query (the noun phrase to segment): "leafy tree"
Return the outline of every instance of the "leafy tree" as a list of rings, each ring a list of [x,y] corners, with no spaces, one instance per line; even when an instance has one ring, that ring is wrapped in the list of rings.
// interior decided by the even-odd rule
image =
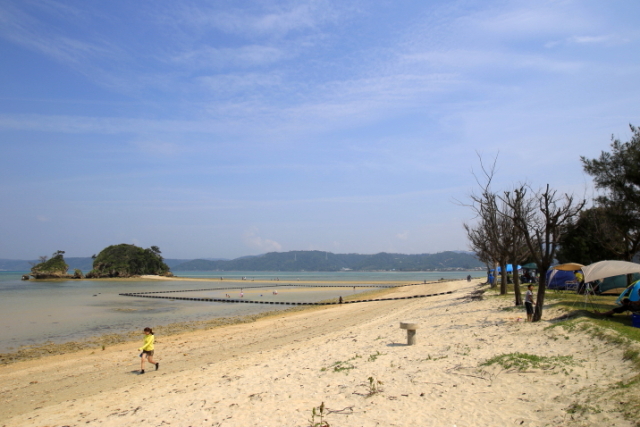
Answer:
[[[627,142],[622,142],[612,136],[611,152],[602,151],[598,159],[588,159],[583,156],[581,158],[585,172],[593,177],[596,187],[606,192],[596,199],[597,204],[604,209],[603,214],[610,231],[622,238],[622,242],[609,240],[599,243],[606,245],[608,250],[616,254],[617,259],[632,261],[633,257],[640,249],[640,129],[629,124],[633,137]]]
[[[576,262],[586,265],[606,259],[618,259],[620,254],[624,249],[624,237],[620,235],[617,227],[611,225],[606,207],[594,207],[581,212],[577,221],[572,221],[567,227],[566,233],[560,241],[560,248],[557,253],[557,258],[560,263]]]

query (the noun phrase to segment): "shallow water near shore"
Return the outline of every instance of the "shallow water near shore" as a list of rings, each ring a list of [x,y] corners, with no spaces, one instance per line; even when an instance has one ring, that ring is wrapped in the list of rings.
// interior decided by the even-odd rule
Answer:
[[[267,272],[175,272],[178,277],[225,279],[208,281],[154,280],[82,280],[20,281],[21,272],[0,272],[0,353],[13,351],[24,345],[38,345],[47,342],[59,343],[82,340],[100,335],[135,331],[147,326],[153,327],[175,323],[257,314],[290,307],[285,305],[257,304],[237,304],[125,297],[118,294],[128,292],[150,292],[201,289],[209,290],[175,294],[181,296],[223,298],[228,294],[233,298],[240,298],[240,288],[244,288],[244,300],[314,302],[341,297],[346,298],[355,294],[371,290],[367,283],[374,285],[389,282],[415,283],[441,279],[465,278],[468,273],[477,276],[482,272],[453,272],[382,272],[378,273],[342,272],[297,272],[293,273]],[[337,286],[357,284],[356,290]],[[333,285],[337,287],[311,287],[315,285]]]

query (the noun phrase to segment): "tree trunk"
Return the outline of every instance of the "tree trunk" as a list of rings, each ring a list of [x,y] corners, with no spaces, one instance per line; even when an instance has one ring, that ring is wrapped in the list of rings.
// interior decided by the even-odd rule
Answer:
[[[519,275],[517,271],[517,263],[513,263],[514,267],[513,282],[515,298],[515,306],[519,306],[523,304],[521,292],[520,287],[520,280]]]
[[[546,274],[540,273],[538,276],[538,282],[539,286],[536,301],[536,305],[534,310],[533,321],[534,322],[540,321],[542,317],[543,307],[544,302],[545,298],[546,284]],[[549,266],[544,266],[538,271],[547,271]]]
[[[507,293],[507,278],[506,263],[501,263],[501,278],[500,295],[506,295]]]
[[[498,265],[498,264],[494,262],[493,269],[493,279],[491,284],[491,288],[495,288],[497,284]]]

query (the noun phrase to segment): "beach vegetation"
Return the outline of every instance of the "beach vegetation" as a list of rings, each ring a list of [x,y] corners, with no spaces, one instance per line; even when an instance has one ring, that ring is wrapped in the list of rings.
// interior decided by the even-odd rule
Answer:
[[[382,381],[376,379],[372,376],[368,377],[368,390],[367,397],[373,396],[374,395],[383,391],[381,387],[383,385]]]
[[[603,411],[600,408],[587,405],[580,404],[576,402],[573,402],[565,411],[569,414],[584,414],[588,412],[595,413],[599,413]]]
[[[430,355],[428,355],[427,358],[421,360],[424,361],[435,361],[448,358],[448,355],[445,355],[437,357],[433,357]]]
[[[496,356],[483,362],[480,366],[485,366],[498,365],[505,369],[510,370],[525,371],[531,369],[536,369],[549,370],[558,367],[573,366],[579,363],[573,359],[573,356],[541,356],[524,353],[515,352]]]
[[[362,357],[357,354],[355,356],[345,361],[338,361],[329,366],[328,368],[324,367],[320,370],[324,372],[331,368],[335,372],[343,372],[347,373],[351,370],[357,368],[352,362]]]
[[[370,355],[368,359],[370,362],[376,361],[379,356],[384,355],[384,354],[378,351],[376,351],[376,353]]]
[[[169,272],[169,267],[165,264],[160,251],[157,246],[145,249],[129,244],[119,244],[110,246],[102,250],[96,257],[93,262],[93,269],[86,276],[87,278],[114,277],[129,277],[148,274],[151,275],[167,275]]]
[[[325,419],[325,415],[326,417],[325,410],[326,408],[323,401],[320,406],[312,408],[311,418],[309,421],[309,427],[330,427],[329,423]]]

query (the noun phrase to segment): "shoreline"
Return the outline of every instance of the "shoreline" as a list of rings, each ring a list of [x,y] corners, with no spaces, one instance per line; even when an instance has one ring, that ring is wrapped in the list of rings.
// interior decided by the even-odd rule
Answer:
[[[12,351],[0,353],[0,367],[20,362],[38,359],[49,356],[70,354],[86,350],[101,350],[109,346],[137,341],[139,337],[139,331],[100,334],[80,340],[73,340],[59,343],[45,342],[38,344],[21,346]],[[198,330],[205,330],[232,325],[250,323],[266,318],[286,313],[310,310],[323,306],[315,305],[297,305],[278,310],[273,310],[256,314],[240,315],[228,317],[213,317],[208,319],[182,322],[173,322],[165,325],[155,326],[154,330],[165,336],[171,336]],[[383,296],[393,291],[396,287],[389,287],[362,292],[345,297],[345,301],[360,299],[366,297]]]
[[[599,425],[634,426],[637,410],[627,419],[621,400],[635,408],[637,388],[620,388],[616,384],[630,382],[637,374],[620,346],[597,340],[582,328],[548,328],[551,322],[523,323],[524,312],[511,310],[512,301],[494,297],[474,299],[480,283],[454,282],[392,289],[393,297],[428,293],[438,288],[457,292],[432,298],[384,301],[368,304],[324,306],[273,315],[254,322],[156,337],[156,357],[161,369],[140,375],[139,342],[117,344],[102,351],[85,350],[0,367],[0,399],[3,403],[0,424],[14,427],[89,426],[105,427],[141,423],[155,425],[247,427],[306,426],[312,418],[312,409],[324,404],[327,423],[343,427],[408,426],[541,425]],[[531,353],[544,362],[544,366],[526,365],[520,369],[504,365],[503,356]],[[406,346],[406,331],[399,328],[399,322],[410,320],[418,324],[416,345]],[[548,318],[555,318],[560,309],[547,309]]]

